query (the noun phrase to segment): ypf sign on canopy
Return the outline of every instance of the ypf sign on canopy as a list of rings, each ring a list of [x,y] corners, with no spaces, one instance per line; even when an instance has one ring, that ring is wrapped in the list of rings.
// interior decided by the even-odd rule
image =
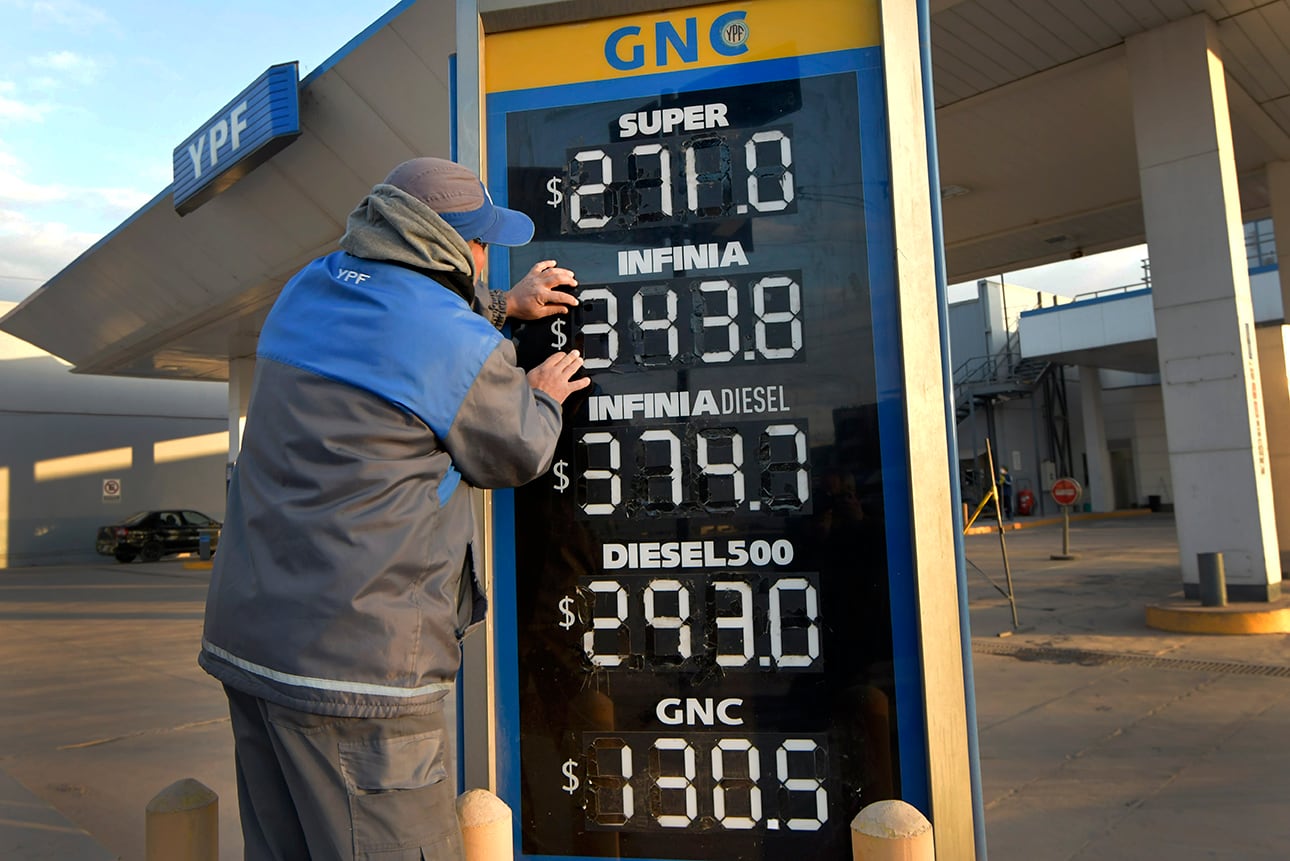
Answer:
[[[228,188],[300,136],[297,63],[273,65],[173,151],[173,198],[176,212],[186,215]]]

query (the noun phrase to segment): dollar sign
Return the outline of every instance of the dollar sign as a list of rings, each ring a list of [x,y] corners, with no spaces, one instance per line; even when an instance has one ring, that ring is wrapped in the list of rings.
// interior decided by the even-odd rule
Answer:
[[[572,611],[574,601],[572,597],[566,596],[559,602],[559,609],[564,619],[559,624],[564,630],[569,630],[574,623],[575,619],[575,615]]]
[[[551,194],[551,198],[545,203],[553,208],[559,206],[563,200],[564,196],[560,188],[561,184],[561,179],[557,176],[552,176],[546,184],[546,189]]]
[[[579,787],[580,783],[579,779],[574,775],[574,771],[577,764],[575,760],[570,759],[565,762],[562,767],[562,772],[566,778],[566,782],[561,788],[571,795]]]
[[[552,470],[557,479],[556,483],[552,486],[559,492],[563,493],[569,486],[570,482],[565,471],[568,464],[565,460],[561,460],[556,462]]]
[[[552,322],[551,328],[555,339],[551,345],[554,349],[560,350],[569,342],[564,330],[566,321],[562,319],[558,319]]]

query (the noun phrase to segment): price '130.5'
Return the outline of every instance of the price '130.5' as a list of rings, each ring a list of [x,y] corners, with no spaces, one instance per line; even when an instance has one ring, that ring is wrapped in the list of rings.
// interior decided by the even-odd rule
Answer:
[[[714,825],[725,831],[767,830],[818,831],[829,821],[828,753],[820,738],[756,735],[749,737],[714,737],[708,734],[666,737],[628,732],[612,735],[586,735],[584,763],[586,781],[584,808],[590,826],[628,831],[710,828]],[[572,794],[579,786],[576,759],[565,763],[565,791]]]

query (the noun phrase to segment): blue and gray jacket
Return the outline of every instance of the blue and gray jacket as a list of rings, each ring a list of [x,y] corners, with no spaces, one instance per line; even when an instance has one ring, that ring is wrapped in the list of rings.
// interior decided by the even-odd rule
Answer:
[[[531,388],[515,360],[514,346],[479,312],[468,248],[435,213],[391,186],[378,186],[354,215],[342,247],[387,257],[379,260],[339,251],[311,262],[286,285],[263,326],[240,456],[230,486],[226,520],[212,574],[200,664],[231,688],[302,711],[353,717],[382,717],[421,711],[441,696],[459,668],[459,637],[485,612],[475,568],[473,506],[467,487],[516,487],[547,471],[561,427],[560,407],[552,398]],[[396,239],[418,249],[417,267],[385,247]],[[430,236],[407,239],[428,225]]]

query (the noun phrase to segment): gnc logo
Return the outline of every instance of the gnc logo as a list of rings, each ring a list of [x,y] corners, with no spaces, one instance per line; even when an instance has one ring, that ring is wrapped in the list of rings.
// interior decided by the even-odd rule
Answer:
[[[612,32],[605,43],[605,57],[610,66],[620,71],[632,71],[646,67],[646,48],[653,48],[653,67],[662,68],[668,67],[673,58],[683,64],[698,63],[700,51],[699,22],[698,17],[688,17],[683,24],[684,32],[679,32],[672,20],[662,20],[654,23],[652,36],[644,33],[641,27],[632,25],[622,27]],[[733,57],[746,53],[749,34],[745,10],[735,10],[718,15],[707,28],[707,43],[720,56]]]

